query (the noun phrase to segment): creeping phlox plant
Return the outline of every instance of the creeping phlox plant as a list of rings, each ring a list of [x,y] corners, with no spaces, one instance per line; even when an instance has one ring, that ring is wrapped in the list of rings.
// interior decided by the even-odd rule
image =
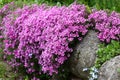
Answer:
[[[98,37],[101,41],[108,43],[112,40],[120,40],[120,14],[117,13],[113,11],[111,14],[109,14],[105,11],[102,10],[98,11],[94,11],[89,15],[89,19],[93,24],[91,25],[96,27],[94,28],[99,32]]]
[[[32,75],[31,79],[32,78],[36,80],[37,78],[35,77],[43,73],[45,74],[53,75],[54,73],[58,73],[57,69],[59,68],[70,55],[70,54],[73,50],[69,47],[69,43],[71,42],[76,38],[81,41],[83,34],[84,36],[87,32],[88,25],[87,24],[87,16],[86,7],[83,5],[71,4],[73,5],[67,6],[69,7],[64,6],[60,7],[54,6],[52,7],[44,5],[38,6],[39,5],[26,6],[21,9],[18,9],[5,16],[4,17],[1,26],[3,34],[2,32],[2,34],[4,38],[4,43],[5,47],[4,51],[5,51],[7,55],[13,55],[13,56],[10,63],[13,67],[17,67],[21,66],[25,68],[26,69],[26,73]]]

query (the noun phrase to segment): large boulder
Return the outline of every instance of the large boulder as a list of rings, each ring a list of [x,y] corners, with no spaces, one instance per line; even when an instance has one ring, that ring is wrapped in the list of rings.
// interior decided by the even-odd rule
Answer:
[[[89,75],[89,71],[84,71],[84,69],[92,67],[94,65],[96,58],[96,51],[98,50],[98,46],[100,42],[98,38],[97,37],[97,33],[94,31],[92,30],[91,29],[81,42],[76,45],[72,55],[71,54],[70,61],[70,69],[72,73],[78,77],[85,78],[85,80],[87,80]]]
[[[117,70],[120,70],[120,56],[116,56],[116,57],[104,63],[101,67],[99,71],[99,75],[98,80],[120,80],[120,71]]]

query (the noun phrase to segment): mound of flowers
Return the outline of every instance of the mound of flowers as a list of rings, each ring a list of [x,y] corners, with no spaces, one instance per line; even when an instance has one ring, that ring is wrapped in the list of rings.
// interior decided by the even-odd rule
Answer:
[[[95,29],[99,32],[98,37],[101,41],[108,43],[112,40],[120,40],[120,14],[113,11],[110,15],[110,13],[107,13],[107,11],[99,10],[101,11],[94,11],[89,15],[89,19],[92,23],[92,26],[95,26]]]
[[[60,7],[54,6],[52,7],[44,5],[38,6],[39,5],[25,6],[24,8],[15,10],[15,11],[8,13],[3,19],[1,26],[4,38],[5,49],[3,50],[9,55],[13,55],[14,57],[10,60],[13,61],[9,63],[11,63],[13,67],[23,66],[28,74],[33,74],[34,76],[39,75],[42,73],[46,73],[50,75],[51,75],[58,72],[57,70],[64,62],[69,57],[71,52],[72,52],[72,48],[69,47],[69,43],[71,42],[76,38],[81,41],[83,34],[84,36],[87,32],[88,25],[87,24],[87,19],[86,7],[83,5],[79,5],[73,4],[67,7],[65,6]],[[37,69],[36,67],[37,64]]]

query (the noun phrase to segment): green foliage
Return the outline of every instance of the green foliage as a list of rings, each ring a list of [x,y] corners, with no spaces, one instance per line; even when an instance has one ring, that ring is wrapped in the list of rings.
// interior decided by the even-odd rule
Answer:
[[[0,64],[0,78],[4,77],[4,75],[6,71],[6,69],[4,65]]]
[[[0,80],[14,80],[18,75],[11,71],[11,69],[5,62],[1,61],[0,62]]]
[[[96,65],[95,63],[96,68],[99,68],[105,61],[109,60],[114,57],[118,55],[120,55],[120,42],[118,41],[116,41],[112,40],[111,43],[106,45],[107,44],[102,44],[100,45],[98,50],[97,52],[97,56]]]
[[[58,75],[58,80],[71,80],[69,79],[70,77],[70,72],[68,67],[69,65],[68,61],[67,61],[62,65],[61,66],[58,70],[58,72],[57,77]]]
[[[115,10],[116,11],[120,12],[120,0],[0,0],[0,7],[1,7],[6,4],[13,1],[19,5],[28,4],[30,5],[31,4],[35,3],[40,4],[45,3],[49,5],[55,5],[59,3],[61,5],[68,5],[74,2],[75,1],[79,2],[77,3],[88,5],[89,7],[93,7],[97,9],[109,9],[111,11]]]
[[[97,0],[95,1],[99,1],[95,3],[98,4],[101,10],[102,9],[108,9],[112,11],[114,10],[120,12],[120,0]]]
[[[0,61],[3,57],[3,49],[0,48]]]
[[[1,7],[6,4],[12,2],[14,0],[0,0],[0,7]]]
[[[24,80],[29,80],[28,75],[27,77],[26,75]]]
[[[119,69],[118,67],[117,72],[120,73],[120,68]]]
[[[114,11],[120,12],[120,0],[76,0],[80,3],[82,3],[87,5],[91,7],[93,7],[97,9],[109,9],[111,11],[116,10]]]

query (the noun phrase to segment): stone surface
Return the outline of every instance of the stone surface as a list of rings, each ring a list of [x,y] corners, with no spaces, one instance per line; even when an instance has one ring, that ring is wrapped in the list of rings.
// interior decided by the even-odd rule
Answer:
[[[87,80],[87,79],[89,75],[89,71],[83,71],[83,69],[92,67],[94,64],[96,57],[96,52],[98,48],[99,43],[100,43],[98,38],[97,37],[97,33],[94,31],[92,30],[91,29],[81,42],[76,45],[72,55],[71,54],[70,63],[70,69],[72,73],[78,77],[85,78],[85,80]]]
[[[104,63],[101,67],[99,71],[99,76],[98,80],[120,80],[120,71],[118,71],[118,68],[120,70],[120,56],[116,56],[116,57]]]

